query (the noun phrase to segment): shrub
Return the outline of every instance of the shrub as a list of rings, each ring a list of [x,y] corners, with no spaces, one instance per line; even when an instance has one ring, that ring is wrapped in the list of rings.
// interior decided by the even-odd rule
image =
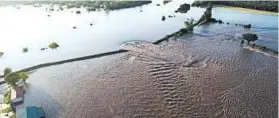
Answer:
[[[23,47],[23,52],[28,52],[28,48],[26,46],[24,49]]]
[[[49,44],[49,48],[54,49],[58,48],[60,46],[55,42],[53,42]]]
[[[248,44],[252,41],[254,41],[258,40],[258,38],[257,34],[249,33],[244,34],[242,35],[244,40],[245,40],[249,43]]]
[[[175,11],[182,13],[187,13],[188,10],[190,10],[190,4],[184,3],[186,4],[181,4],[177,10]]]
[[[12,113],[14,114],[8,118],[16,118],[16,113]]]
[[[76,11],[76,14],[80,14],[82,12],[80,11]]]
[[[161,20],[164,21],[165,21],[166,17],[164,16],[162,16]]]
[[[3,52],[0,52],[0,57],[1,57],[5,54]]]
[[[25,72],[22,72],[18,73],[19,77],[24,81],[26,81],[29,77],[27,73]]]
[[[243,25],[244,28],[250,29],[251,28],[251,24],[246,24],[248,25]]]
[[[11,107],[9,106],[6,108],[1,110],[2,113],[10,113],[8,112],[12,111]]]
[[[7,67],[7,68],[4,69],[4,76],[5,76],[13,71],[12,70],[12,69]]]
[[[4,94],[4,102],[5,104],[9,104],[11,100],[11,90],[10,90],[5,93]]]

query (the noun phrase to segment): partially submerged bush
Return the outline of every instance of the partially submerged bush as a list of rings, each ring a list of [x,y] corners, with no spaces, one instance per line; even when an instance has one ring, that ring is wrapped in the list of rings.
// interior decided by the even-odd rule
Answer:
[[[82,12],[80,11],[76,11],[76,14],[80,14]]]
[[[0,52],[0,56],[1,58],[4,54],[4,52]]]
[[[190,10],[190,4],[184,3],[186,4],[181,4],[177,10],[175,11],[182,13],[187,13],[188,10]]]
[[[185,26],[186,26],[187,30],[192,31],[193,31],[193,30],[195,23],[193,18],[192,18],[189,20],[184,22]]]
[[[254,41],[258,40],[258,38],[257,34],[250,33],[246,33],[242,35],[244,40],[245,40],[249,43],[248,44],[252,41]]]
[[[54,49],[58,48],[60,46],[55,42],[53,42],[49,44],[49,48]]]
[[[243,25],[244,28],[250,29],[251,28],[251,24],[246,24],[248,25]]]
[[[28,52],[28,48],[26,46],[24,49],[23,47],[23,52]]]
[[[184,34],[188,32],[187,28],[181,28],[177,34],[178,36],[182,36]]]
[[[12,69],[7,67],[4,69],[4,76],[5,76],[13,71],[12,70]]]
[[[166,17],[164,16],[162,16],[161,20],[164,21],[165,21]]]

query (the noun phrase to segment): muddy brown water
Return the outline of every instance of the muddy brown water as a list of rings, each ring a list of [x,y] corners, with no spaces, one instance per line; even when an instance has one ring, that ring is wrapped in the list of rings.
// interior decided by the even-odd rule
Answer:
[[[48,118],[155,118],[206,118],[210,117],[225,118],[259,118],[263,117],[268,118],[275,118],[278,116],[277,101],[278,70],[277,57],[272,56],[252,51],[242,47],[238,40],[231,37],[223,36],[216,36],[206,37],[188,34],[175,40],[170,40],[159,45],[141,42],[133,43],[128,43],[121,48],[130,50],[129,52],[111,56],[71,63],[39,69],[30,75],[28,87],[25,96],[24,106],[35,105],[43,107]]]

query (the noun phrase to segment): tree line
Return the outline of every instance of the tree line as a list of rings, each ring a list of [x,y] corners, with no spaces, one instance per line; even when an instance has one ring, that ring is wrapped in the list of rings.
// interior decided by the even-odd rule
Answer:
[[[192,4],[192,6],[202,7],[206,7],[210,2],[213,5],[223,5],[237,7],[247,8],[251,9],[262,10],[267,11],[278,12],[278,1],[194,1]]]

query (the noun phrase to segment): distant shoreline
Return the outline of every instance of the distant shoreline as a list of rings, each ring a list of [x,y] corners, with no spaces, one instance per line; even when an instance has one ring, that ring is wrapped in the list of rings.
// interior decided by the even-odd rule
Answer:
[[[191,6],[196,7],[205,7],[209,5],[210,4],[214,6],[225,6],[236,7],[250,9],[264,11],[268,11],[278,13],[278,1],[205,1],[195,0],[191,5]]]
[[[236,11],[240,11],[249,13],[253,13],[267,15],[271,15],[278,16],[278,13],[276,12],[266,11],[262,10],[258,10],[247,8],[238,7],[228,6],[217,6],[213,8],[219,9],[230,10]]]

